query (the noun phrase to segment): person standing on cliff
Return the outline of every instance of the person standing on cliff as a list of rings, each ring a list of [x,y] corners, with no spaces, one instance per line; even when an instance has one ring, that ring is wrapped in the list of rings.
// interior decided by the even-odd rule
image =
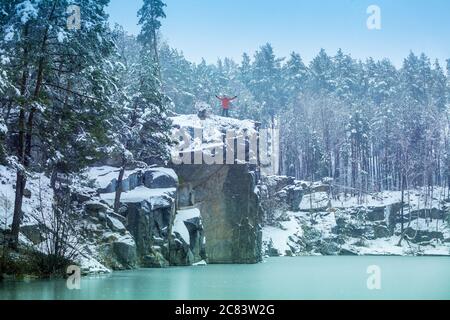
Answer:
[[[222,96],[222,97],[216,95],[216,98],[220,100],[221,101],[222,109],[222,116],[227,117],[229,117],[229,111],[230,105],[232,101],[238,98],[238,96],[235,96],[232,98],[226,96]]]

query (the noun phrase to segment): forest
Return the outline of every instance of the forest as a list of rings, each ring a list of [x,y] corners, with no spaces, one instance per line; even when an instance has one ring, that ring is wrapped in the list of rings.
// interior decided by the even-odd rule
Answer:
[[[51,186],[57,191],[61,176],[72,176],[108,157],[119,159],[121,166],[118,179],[120,185],[127,167],[142,165],[165,164],[169,159],[171,116],[178,114],[195,114],[199,105],[209,104],[211,114],[221,114],[217,95],[239,96],[231,108],[231,117],[259,121],[262,126],[280,129],[280,174],[307,181],[331,181],[331,192],[336,196],[342,193],[359,196],[385,191],[401,191],[424,187],[431,197],[435,186],[441,187],[450,196],[450,61],[431,61],[425,53],[410,53],[398,67],[388,59],[359,61],[342,50],[330,53],[322,49],[310,62],[305,62],[300,53],[294,52],[288,57],[278,57],[270,43],[262,44],[256,52],[243,54],[240,62],[225,57],[214,64],[189,62],[181,51],[162,40],[160,29],[165,17],[165,3],[161,0],[145,0],[138,14],[141,33],[135,36],[128,34],[121,26],[112,26],[105,11],[109,0],[77,0],[82,10],[80,28],[68,29],[70,0],[1,0],[0,5],[0,164],[15,169],[11,247],[17,249],[23,211],[22,205],[27,193],[27,183],[32,172],[43,173],[50,177]],[[63,210],[62,204],[67,195],[61,190],[55,193],[55,210]],[[121,188],[118,188],[114,210],[119,210]]]
[[[277,57],[272,46],[267,43],[251,56],[244,52],[240,65],[227,57],[213,65],[191,63],[184,58],[182,53],[163,44],[160,51],[165,91],[171,98],[176,113],[194,113],[196,101],[204,101],[216,107],[214,94],[219,91],[229,95],[239,94],[239,100],[232,112],[233,117],[253,119],[269,127],[275,125],[280,131],[281,173],[303,180],[315,181],[331,177],[337,193],[343,191],[352,194],[366,193],[422,187],[450,186],[450,142],[449,127],[450,59],[445,70],[438,61],[431,62],[425,54],[418,55],[411,52],[404,60],[403,64],[399,69],[387,59],[359,61],[340,50],[331,56],[322,49],[309,64],[304,63],[299,53],[293,52],[290,57]]]

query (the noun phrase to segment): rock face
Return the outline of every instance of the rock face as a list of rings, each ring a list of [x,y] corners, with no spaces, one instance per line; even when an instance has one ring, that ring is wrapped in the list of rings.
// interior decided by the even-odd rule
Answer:
[[[183,211],[177,211],[176,202],[178,191],[178,177],[172,169],[163,168],[133,169],[125,172],[122,189],[121,202],[119,212],[126,229],[131,235],[135,243],[135,257],[122,245],[115,245],[113,249],[114,254],[123,260],[127,257],[135,259],[138,266],[152,268],[161,268],[171,266],[188,266],[206,259],[204,247],[205,240],[203,230],[202,219],[199,212],[196,216],[180,221],[179,216],[183,216]],[[115,195],[117,168],[104,167],[94,169],[98,177],[94,180],[104,182],[98,188],[101,197],[111,208]],[[109,224],[113,227],[117,224],[110,220]]]
[[[190,206],[195,205],[200,209],[203,226],[203,231],[206,239],[205,252],[209,263],[256,263],[261,261],[261,226],[262,212],[260,208],[259,198],[256,192],[256,176],[250,169],[248,165],[179,165],[173,167],[180,179],[180,190],[178,201],[180,206]]]
[[[296,181],[293,177],[281,176],[268,176],[266,177],[262,177],[262,188],[261,192],[262,204],[267,214],[275,210],[282,211],[291,211],[295,212],[299,211],[299,207],[306,189],[301,183]]]
[[[450,217],[450,209],[445,200],[438,198],[431,199],[418,190],[408,192],[411,201],[402,205],[400,191],[387,191],[367,196],[362,202],[356,197],[348,197],[344,195],[334,198],[329,196],[329,185],[322,186],[318,183],[302,186],[303,198],[297,211],[290,210],[291,205],[288,200],[282,200],[285,191],[298,186],[299,182],[287,177],[272,176],[264,179],[266,185],[263,194],[263,203],[273,205],[266,210],[263,244],[265,254],[270,256],[319,254],[324,255],[374,254],[381,255],[420,255],[424,254],[439,255],[450,255],[450,248],[447,243],[450,236],[448,224]],[[282,212],[268,219],[269,210]],[[402,235],[401,222],[404,228],[402,246],[398,246]],[[404,211],[403,218],[401,212],[403,206]]]
[[[136,244],[132,236],[125,227],[126,220],[121,216],[115,213],[104,203],[99,199],[92,198],[88,201],[79,203],[82,209],[82,227],[80,230],[80,235],[86,243],[83,251],[92,256],[108,268],[115,270],[122,270],[138,267],[137,250]]]

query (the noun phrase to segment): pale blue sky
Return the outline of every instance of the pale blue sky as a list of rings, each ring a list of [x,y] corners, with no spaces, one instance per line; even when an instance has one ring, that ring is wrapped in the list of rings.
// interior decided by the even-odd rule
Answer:
[[[298,51],[307,62],[323,47],[332,55],[340,48],[357,59],[364,59],[370,56],[377,58],[389,57],[398,67],[411,49],[417,53],[424,52],[432,59],[438,58],[443,62],[450,57],[450,0],[445,0],[166,0],[167,6],[166,10],[167,18],[163,21],[162,34],[171,46],[183,51],[186,57],[192,61],[199,62],[203,56],[209,62],[214,62],[220,57],[231,57],[239,61],[243,51],[253,53],[258,47],[267,42],[272,43],[278,56],[286,56],[292,51]],[[111,0],[109,11],[111,21],[123,25],[126,30],[135,34],[139,31],[136,14],[143,0]],[[375,4],[381,8],[382,30],[368,30],[366,26],[367,6]]]

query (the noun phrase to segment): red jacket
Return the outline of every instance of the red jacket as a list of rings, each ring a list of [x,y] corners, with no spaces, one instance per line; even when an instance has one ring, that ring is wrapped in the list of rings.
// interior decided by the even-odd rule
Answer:
[[[228,110],[230,105],[230,102],[236,99],[238,97],[236,96],[232,98],[226,97],[222,97],[216,96],[216,98],[220,100],[222,105],[222,108],[226,110]]]

